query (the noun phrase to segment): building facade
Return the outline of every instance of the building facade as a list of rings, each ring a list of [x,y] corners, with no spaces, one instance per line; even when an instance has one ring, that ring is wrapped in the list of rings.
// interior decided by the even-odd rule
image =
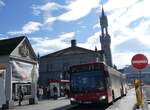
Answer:
[[[111,38],[109,34],[108,33],[108,24],[107,17],[104,12],[103,7],[102,9],[102,14],[100,18],[101,32],[100,41],[102,50],[98,51],[95,47],[95,50],[91,50],[79,47],[76,44],[76,40],[72,40],[71,43],[71,47],[69,47],[67,48],[53,53],[40,57],[40,64],[39,84],[42,85],[46,85],[44,86],[50,85],[50,88],[51,90],[52,88],[50,83],[52,82],[53,84],[54,82],[61,83],[61,80],[67,80],[69,79],[69,75],[68,71],[70,66],[73,65],[88,63],[93,62],[103,62],[112,67],[113,66],[112,61],[111,49],[110,46],[111,42]],[[56,85],[58,86],[60,85]],[[61,87],[57,87],[59,88]]]
[[[83,48],[77,46],[75,40],[72,40],[71,43],[71,47],[70,47],[64,49],[50,54],[40,57],[40,64],[39,68],[40,72],[39,77],[39,83],[42,85],[48,85],[48,83],[52,80],[67,80],[69,79],[69,75],[68,71],[70,66],[73,65],[88,63],[96,62],[100,61],[104,61],[103,55],[103,51],[91,50],[90,50]]]
[[[21,87],[24,91],[25,95],[24,98],[28,99],[29,101],[29,103],[34,103],[37,101],[36,92],[36,86],[38,75],[38,65],[37,58],[31,45],[29,41],[26,36],[20,36],[22,37],[17,37],[13,38],[0,40],[0,70],[4,70],[3,74],[0,75],[2,82],[4,83],[5,95],[6,102],[5,105],[9,108],[14,105],[14,102],[17,97],[18,93],[18,88],[20,88]]]

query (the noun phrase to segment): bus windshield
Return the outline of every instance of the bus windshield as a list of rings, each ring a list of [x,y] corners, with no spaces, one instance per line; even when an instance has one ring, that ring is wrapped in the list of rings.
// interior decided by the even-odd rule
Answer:
[[[103,90],[104,88],[104,74],[100,71],[86,71],[88,72],[83,72],[73,73],[71,77],[71,91],[78,92],[90,91],[97,90]]]

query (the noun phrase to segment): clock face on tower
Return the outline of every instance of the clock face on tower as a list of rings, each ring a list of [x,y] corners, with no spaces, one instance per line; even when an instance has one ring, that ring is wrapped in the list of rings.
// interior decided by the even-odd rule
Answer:
[[[29,51],[24,42],[19,48],[19,53],[22,57],[26,57],[29,56]]]

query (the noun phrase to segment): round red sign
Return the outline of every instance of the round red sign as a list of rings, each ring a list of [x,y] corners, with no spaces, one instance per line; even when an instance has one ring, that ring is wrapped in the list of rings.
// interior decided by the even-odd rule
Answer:
[[[131,62],[133,67],[135,67],[137,69],[144,69],[148,64],[148,60],[146,56],[142,54],[137,54],[133,56]]]

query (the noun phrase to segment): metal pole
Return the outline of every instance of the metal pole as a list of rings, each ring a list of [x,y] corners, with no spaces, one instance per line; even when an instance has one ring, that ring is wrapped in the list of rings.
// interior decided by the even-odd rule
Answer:
[[[141,94],[142,96],[142,74],[140,69],[139,72],[139,76],[140,84]]]

